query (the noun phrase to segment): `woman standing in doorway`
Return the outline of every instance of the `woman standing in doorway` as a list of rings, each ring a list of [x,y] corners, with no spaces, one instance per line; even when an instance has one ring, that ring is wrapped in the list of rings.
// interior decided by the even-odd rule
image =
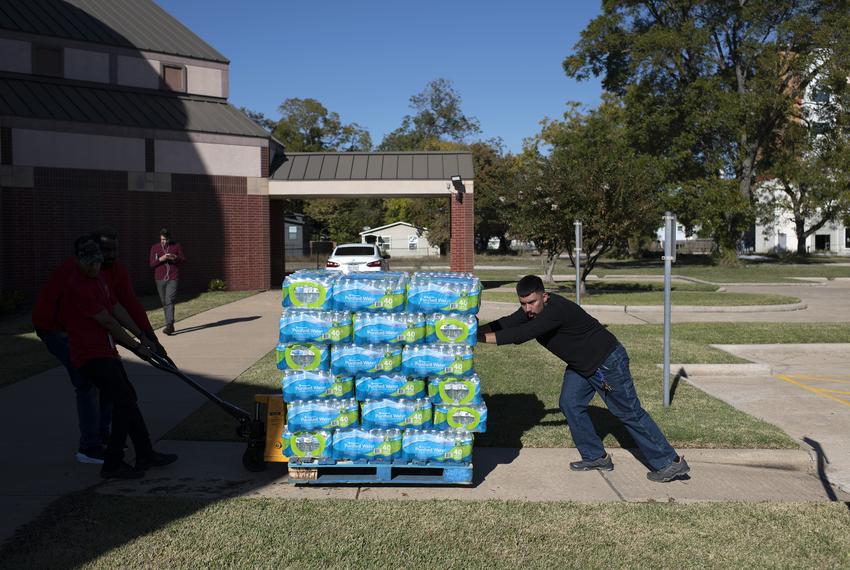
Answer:
[[[149,258],[150,265],[154,270],[154,275],[158,293],[163,307],[166,325],[163,330],[163,334],[170,335],[174,334],[174,306],[176,299],[179,277],[179,265],[185,260],[181,245],[173,240],[168,229],[163,227],[160,232],[160,240],[151,247]]]

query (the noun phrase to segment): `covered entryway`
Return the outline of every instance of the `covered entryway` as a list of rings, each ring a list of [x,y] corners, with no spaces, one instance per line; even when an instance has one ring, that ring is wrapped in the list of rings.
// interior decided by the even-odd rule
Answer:
[[[351,198],[389,198],[393,197],[414,198],[444,197],[451,202],[450,267],[452,271],[472,272],[474,263],[474,176],[471,152],[437,152],[335,153],[287,153],[288,160],[273,172],[269,180],[271,280],[273,286],[281,282],[286,271],[284,247],[284,199]]]

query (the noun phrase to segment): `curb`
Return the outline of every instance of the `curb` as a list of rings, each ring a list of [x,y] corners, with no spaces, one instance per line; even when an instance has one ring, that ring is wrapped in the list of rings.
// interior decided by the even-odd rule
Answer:
[[[807,304],[801,302],[792,304],[776,305],[734,306],[699,306],[673,305],[674,312],[707,313],[750,313],[773,312],[784,312],[808,309]],[[587,310],[618,311],[628,313],[650,313],[663,312],[663,305],[598,305],[586,304],[581,307]]]
[[[765,364],[753,363],[713,364],[695,364],[670,364],[669,370],[670,374],[677,375],[686,378],[705,376],[763,376],[772,374],[772,370],[770,366]],[[663,364],[656,364],[656,368],[663,369]]]

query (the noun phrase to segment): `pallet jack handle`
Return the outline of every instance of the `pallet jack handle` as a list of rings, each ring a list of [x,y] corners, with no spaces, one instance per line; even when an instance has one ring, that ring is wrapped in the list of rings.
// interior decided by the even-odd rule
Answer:
[[[146,360],[156,368],[174,375],[199,392],[224,411],[236,419],[242,424],[250,423],[253,419],[247,411],[229,402],[223,400],[203,387],[195,380],[181,371],[168,356],[164,357],[154,353]]]

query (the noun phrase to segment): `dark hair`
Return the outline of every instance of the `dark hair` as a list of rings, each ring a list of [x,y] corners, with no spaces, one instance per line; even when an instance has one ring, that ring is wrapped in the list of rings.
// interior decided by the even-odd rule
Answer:
[[[162,228],[159,233],[160,233],[160,237],[161,235],[167,239],[171,239],[171,235],[170,231],[166,228]]]
[[[99,242],[103,240],[111,241],[112,240],[117,240],[117,231],[111,227],[106,226],[99,228],[92,232],[91,236],[95,241]]]
[[[543,281],[538,275],[527,275],[520,279],[516,286],[516,292],[519,297],[524,297],[536,292],[545,292]]]

